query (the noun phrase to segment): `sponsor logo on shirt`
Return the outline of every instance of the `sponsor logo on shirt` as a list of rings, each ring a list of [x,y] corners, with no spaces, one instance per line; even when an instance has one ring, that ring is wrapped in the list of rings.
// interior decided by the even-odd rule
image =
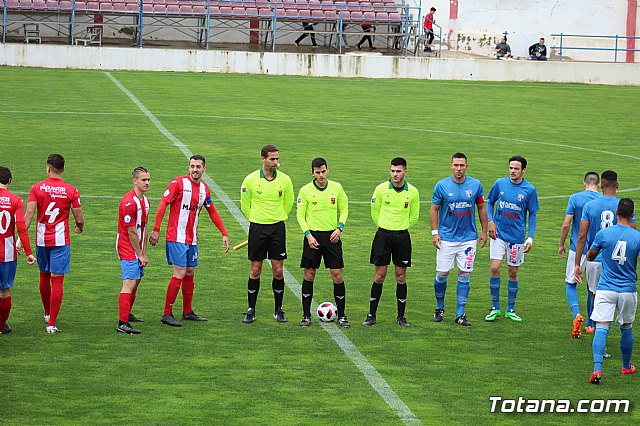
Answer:
[[[196,210],[200,207],[199,206],[198,204],[195,205],[183,204],[182,207],[183,210],[187,210],[192,211]]]
[[[49,194],[51,198],[55,199],[58,198],[66,198],[67,194],[66,189],[66,187],[62,186],[51,186],[46,184],[42,184],[39,189]]]
[[[10,197],[5,196],[1,196],[3,197],[0,197],[0,204],[10,204]]]
[[[522,211],[522,210],[518,204],[505,201],[500,201],[499,204],[500,209],[509,209],[518,211]]]

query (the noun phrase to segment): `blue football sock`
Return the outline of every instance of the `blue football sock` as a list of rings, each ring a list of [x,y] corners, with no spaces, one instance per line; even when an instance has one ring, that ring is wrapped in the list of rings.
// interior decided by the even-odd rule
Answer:
[[[458,274],[457,293],[456,318],[457,318],[464,314],[467,301],[470,290],[470,283],[469,285],[470,278],[470,274]]]
[[[632,353],[634,341],[634,337],[632,333],[632,327],[631,325],[627,328],[622,328],[625,326],[621,326],[621,331],[620,348],[622,356],[623,367],[629,370]]]
[[[591,318],[592,313],[594,304],[593,294],[587,287],[587,294],[588,292],[587,301],[587,321],[586,326],[589,326],[594,327],[595,323]]]
[[[509,280],[508,283],[508,302],[507,311],[513,311],[515,307],[516,299],[518,291],[518,287],[519,283],[518,281],[513,281]]]
[[[566,281],[566,297],[574,318],[580,313],[579,306],[579,298],[577,292],[577,287],[575,283],[572,284]]]
[[[594,362],[594,367],[593,371],[602,370],[602,365],[606,347],[606,343],[607,335],[609,331],[609,324],[596,324],[596,329],[592,345],[592,349]]]
[[[500,283],[501,285],[500,277],[495,278],[491,277],[489,286],[490,286],[491,297],[492,303],[492,309],[500,310]]]
[[[447,279],[448,275],[444,275],[437,273],[434,282],[434,288],[436,300],[437,306],[436,304],[437,309],[444,309],[444,302],[447,285]]]

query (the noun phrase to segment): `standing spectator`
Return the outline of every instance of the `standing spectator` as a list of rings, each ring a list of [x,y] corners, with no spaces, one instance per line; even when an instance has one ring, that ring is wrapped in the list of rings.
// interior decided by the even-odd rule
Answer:
[[[547,49],[545,45],[545,38],[540,38],[539,42],[530,46],[529,49],[529,56],[531,60],[547,61]]]
[[[395,268],[397,307],[397,316],[396,323],[403,327],[411,327],[405,317],[405,311],[407,294],[406,271],[411,265],[411,238],[408,230],[418,221],[420,205],[419,192],[414,186],[405,181],[407,170],[407,164],[405,159],[401,157],[392,158],[390,171],[391,179],[382,183],[376,187],[371,200],[371,217],[378,228],[372,243],[370,261],[375,267],[375,275],[370,294],[370,310],[362,326],[371,326],[376,323],[376,314],[388,268],[392,260]]]
[[[46,167],[48,178],[32,186],[28,199],[25,221],[28,229],[37,207],[36,255],[40,271],[40,292],[44,310],[44,318],[47,323],[46,332],[52,334],[60,331],[55,324],[61,307],[63,292],[64,275],[70,272],[70,246],[69,213],[72,212],[75,220],[75,234],[83,233],[84,225],[84,218],[78,190],[64,181],[62,177],[65,167],[65,160],[63,156],[58,154],[50,154],[47,160]]]
[[[122,288],[118,298],[119,314],[119,323],[115,331],[128,334],[140,334],[140,330],[133,328],[130,322],[144,322],[131,313],[141,279],[144,275],[144,268],[149,263],[146,251],[146,243],[148,216],[150,206],[148,198],[144,194],[150,189],[150,175],[147,169],[143,167],[136,167],[132,174],[133,189],[123,196],[119,208],[118,229],[116,246],[121,265],[122,277]]]
[[[300,42],[308,36],[310,36],[312,41],[313,48],[317,48],[319,47],[316,41],[316,40],[313,23],[305,22],[302,23],[304,31],[309,31],[302,34],[296,39],[294,43],[296,47],[299,47]]]
[[[365,34],[357,44],[356,47],[360,50],[362,45],[366,40],[368,42],[369,48],[370,49],[377,49],[373,46],[373,42],[372,37],[370,34],[373,32],[375,32],[375,28],[372,24],[368,23],[363,23],[365,24],[361,24],[362,29]]]
[[[434,39],[433,25],[435,21],[434,15],[436,11],[436,7],[430,7],[430,13],[425,16],[423,24],[425,37],[425,45],[424,52],[432,52],[431,45]]]
[[[501,39],[500,43],[497,44],[495,48],[496,54],[496,58],[499,59],[508,59],[512,57],[511,54],[511,49],[508,43],[507,42],[507,37],[503,36]]]
[[[23,241],[23,249],[27,257],[27,264],[33,264],[37,261],[32,252],[24,216],[24,209],[22,199],[8,190],[12,180],[12,175],[8,168],[0,166],[0,245],[3,249],[0,253],[0,334],[6,334],[11,332],[11,327],[6,323],[12,307],[12,298],[10,292],[14,283],[17,267],[17,252],[16,241]],[[16,239],[16,229],[20,239]]]
[[[273,316],[276,322],[288,322],[282,309],[285,282],[283,272],[283,261],[287,258],[286,243],[286,231],[285,222],[293,206],[294,201],[293,186],[289,176],[277,170],[279,163],[279,149],[273,145],[266,145],[261,150],[262,167],[248,175],[241,184],[241,210],[249,222],[248,243],[248,258],[250,262],[250,271],[247,285],[248,291],[248,309],[242,322],[251,323],[255,321],[255,310],[260,284],[260,280],[264,259],[270,259],[273,277],[272,286],[275,307]]]
[[[208,321],[195,313],[192,308],[195,268],[198,264],[198,219],[203,206],[207,211],[210,218],[222,235],[223,248],[226,254],[229,249],[229,240],[227,231],[221,218],[213,203],[208,185],[201,180],[206,171],[206,165],[205,158],[201,155],[192,155],[189,160],[189,171],[187,175],[174,178],[165,191],[157,209],[154,227],[149,239],[152,247],[158,243],[161,226],[167,207],[170,206],[170,210],[166,234],[166,255],[168,264],[173,266],[173,273],[167,288],[164,311],[161,323],[175,327],[183,326],[175,318],[172,313],[172,308],[182,285],[183,305],[182,319],[192,321]]]

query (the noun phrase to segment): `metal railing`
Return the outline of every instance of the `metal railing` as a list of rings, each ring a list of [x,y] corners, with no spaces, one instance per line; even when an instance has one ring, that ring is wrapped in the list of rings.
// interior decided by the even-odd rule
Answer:
[[[614,62],[618,62],[618,52],[627,52],[631,51],[636,52],[640,51],[640,49],[628,49],[619,47],[619,42],[622,40],[635,39],[640,39],[640,37],[634,36],[608,35],[591,35],[558,33],[560,34],[551,34],[552,37],[559,37],[559,46],[550,46],[550,48],[559,50],[559,59],[563,60],[564,51],[568,50],[591,51],[610,51],[614,52]],[[578,46],[565,46],[565,38],[601,39],[615,40],[614,47],[600,47]]]
[[[288,31],[284,28],[279,28],[279,23],[288,24],[305,21],[331,24],[331,29],[323,32],[336,35],[338,42],[336,47],[339,53],[343,53],[343,35],[356,35],[352,32],[343,33],[346,24],[365,24],[380,25],[397,28],[378,35],[395,39],[394,46],[401,47],[407,57],[411,29],[415,27],[421,28],[421,22],[412,18],[420,15],[420,9],[409,5],[365,6],[373,12],[397,12],[400,16],[399,20],[382,20],[363,18],[345,18],[348,7],[347,3],[313,4],[324,11],[330,10],[335,11],[336,19],[320,19],[311,16],[307,18],[297,17],[288,17],[285,12],[285,5],[290,3],[279,1],[260,0],[256,1],[232,0],[219,0],[214,3],[244,3],[256,6],[267,5],[272,10],[269,15],[222,16],[211,12],[213,0],[194,0],[193,3],[204,6],[204,13],[199,14],[163,13],[155,13],[145,9],[145,5],[152,4],[154,0],[137,0],[138,9],[134,11],[122,10],[76,9],[76,0],[70,0],[71,7],[38,10],[9,5],[7,0],[0,0],[3,7],[2,20],[2,43],[6,42],[7,26],[21,21],[11,22],[7,13],[14,12],[43,16],[47,14],[61,14],[70,15],[68,25],[70,26],[69,35],[70,44],[74,45],[75,31],[78,16],[96,15],[117,17],[122,16],[134,17],[137,36],[136,44],[142,49],[143,43],[143,31],[155,25],[144,24],[146,18],[153,18],[159,21],[165,18],[199,19],[201,23],[197,26],[206,34],[202,41],[205,49],[209,48],[213,26],[212,20],[247,21],[269,21],[270,29],[262,30],[271,33],[271,50],[275,51],[279,30],[285,33],[303,31]],[[98,25],[107,26],[124,26],[118,22],[110,22],[106,19]],[[235,27],[239,31],[256,31],[257,29]],[[165,26],[180,29],[180,25],[174,22]],[[29,22],[38,22],[38,18],[29,18]],[[57,23],[47,22],[53,25]]]

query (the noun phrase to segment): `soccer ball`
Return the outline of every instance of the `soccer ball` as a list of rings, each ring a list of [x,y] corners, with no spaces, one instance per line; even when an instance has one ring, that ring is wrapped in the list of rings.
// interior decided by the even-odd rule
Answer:
[[[325,322],[330,322],[334,320],[337,316],[337,308],[330,302],[323,302],[318,306],[317,311],[317,315],[320,321]]]

